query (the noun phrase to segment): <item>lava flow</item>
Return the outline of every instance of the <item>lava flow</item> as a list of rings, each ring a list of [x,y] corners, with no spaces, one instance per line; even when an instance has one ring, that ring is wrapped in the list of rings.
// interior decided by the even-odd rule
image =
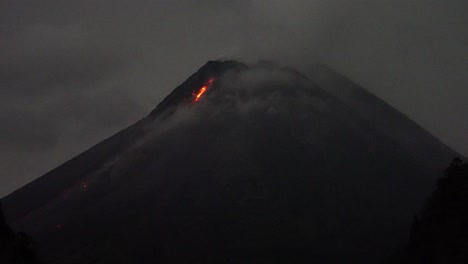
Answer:
[[[209,79],[207,83],[199,89],[199,90],[196,94],[194,93],[195,98],[193,102],[197,102],[206,91],[210,85],[214,82],[214,79],[212,78],[210,79]]]

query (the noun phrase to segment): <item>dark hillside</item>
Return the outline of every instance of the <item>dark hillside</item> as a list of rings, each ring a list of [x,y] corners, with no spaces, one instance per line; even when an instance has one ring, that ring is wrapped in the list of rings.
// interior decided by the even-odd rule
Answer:
[[[16,231],[24,231],[37,241],[38,255],[48,263],[148,263],[210,263],[375,263],[388,257],[407,240],[412,217],[432,189],[436,173],[455,153],[403,115],[373,96],[358,96],[347,99],[334,93],[317,77],[308,78],[294,70],[263,62],[253,66],[233,61],[210,61],[177,87],[145,118],[95,146],[3,199],[6,222]],[[339,74],[332,81],[345,92],[350,88]],[[358,91],[364,89],[355,85],[351,88]]]

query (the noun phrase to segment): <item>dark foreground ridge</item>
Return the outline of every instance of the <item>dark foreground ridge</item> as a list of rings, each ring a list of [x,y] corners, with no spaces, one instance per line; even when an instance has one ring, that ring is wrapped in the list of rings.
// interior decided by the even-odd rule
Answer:
[[[363,90],[336,73],[316,71],[317,75],[309,79],[292,69],[282,68],[267,62],[249,65],[233,61],[210,61],[177,87],[146,117],[2,199],[6,221],[15,231],[24,231],[36,241],[38,255],[47,263],[351,263],[376,263],[391,256],[407,239],[412,217],[432,190],[437,175],[456,154],[412,121],[374,96],[338,96],[336,91]],[[387,131],[405,131],[391,134]]]
[[[468,163],[464,162],[456,157],[445,171],[443,176],[437,182],[437,187],[426,203],[424,210],[414,218],[412,226],[410,239],[408,244],[398,255],[392,263],[409,264],[468,263]]]
[[[32,242],[30,237],[24,233],[16,233],[9,227],[5,221],[4,217],[1,202],[0,205],[0,263],[5,264],[38,264],[40,263],[37,258],[32,248]]]

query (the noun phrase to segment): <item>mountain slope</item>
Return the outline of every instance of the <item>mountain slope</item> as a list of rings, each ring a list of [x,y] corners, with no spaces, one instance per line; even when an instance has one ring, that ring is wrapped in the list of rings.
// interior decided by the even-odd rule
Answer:
[[[49,263],[145,263],[149,262],[188,263],[260,263],[264,262],[373,263],[389,255],[406,240],[410,220],[430,190],[439,165],[434,163],[434,157],[445,162],[453,157],[454,153],[423,130],[412,130],[410,137],[426,137],[431,145],[432,153],[420,153],[426,143],[415,142],[410,149],[401,137],[386,133],[386,129],[398,130],[412,122],[399,113],[395,114],[391,123],[382,124],[368,117],[362,109],[323,89],[293,70],[262,64],[251,66],[232,61],[210,61],[171,93],[148,116],[3,199],[6,220],[16,229],[25,231],[38,241],[39,253]],[[396,111],[384,105],[376,113]],[[362,104],[372,108],[372,97]]]

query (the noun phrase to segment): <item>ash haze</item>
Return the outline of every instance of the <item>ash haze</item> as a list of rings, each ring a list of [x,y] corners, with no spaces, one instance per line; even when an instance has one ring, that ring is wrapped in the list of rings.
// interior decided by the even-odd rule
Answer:
[[[151,111],[168,93],[209,59],[232,58],[248,61],[267,58],[297,69],[307,75],[314,63],[325,64],[349,77],[414,120],[450,146],[468,156],[468,30],[468,2],[464,0],[438,1],[434,0],[354,1],[339,0],[253,1],[57,1],[15,1],[1,0],[0,5],[0,158],[0,197],[9,193],[141,118]]]

